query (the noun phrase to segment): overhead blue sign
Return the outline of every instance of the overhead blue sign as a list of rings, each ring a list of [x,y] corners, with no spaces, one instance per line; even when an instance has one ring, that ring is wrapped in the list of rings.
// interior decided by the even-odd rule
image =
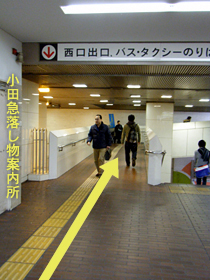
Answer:
[[[114,114],[109,114],[109,118],[110,128],[114,128],[115,127]]]

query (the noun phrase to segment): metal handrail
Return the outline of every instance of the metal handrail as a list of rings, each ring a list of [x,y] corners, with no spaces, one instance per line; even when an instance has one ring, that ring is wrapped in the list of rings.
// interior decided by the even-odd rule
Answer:
[[[58,147],[59,151],[63,151],[63,148],[70,145],[75,146],[76,144],[77,143],[85,140],[89,138],[88,137],[81,139],[67,144],[63,145],[58,145]]]
[[[162,154],[163,155],[161,165],[163,164],[164,159],[166,152],[166,150],[162,151],[163,152],[158,152],[147,150],[145,150],[145,154]]]
[[[148,154],[148,153],[155,154],[166,154],[166,151],[165,150],[161,152],[157,152],[148,150],[145,150],[145,153]]]

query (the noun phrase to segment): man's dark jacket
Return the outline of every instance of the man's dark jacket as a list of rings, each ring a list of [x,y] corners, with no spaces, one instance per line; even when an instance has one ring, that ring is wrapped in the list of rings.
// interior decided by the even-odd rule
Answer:
[[[88,134],[88,137],[87,142],[91,142],[93,139],[93,148],[96,149],[100,149],[108,147],[106,146],[111,146],[112,139],[110,130],[109,129],[107,125],[102,122],[101,123],[101,124],[98,128],[96,124],[92,126],[91,126],[90,130]]]

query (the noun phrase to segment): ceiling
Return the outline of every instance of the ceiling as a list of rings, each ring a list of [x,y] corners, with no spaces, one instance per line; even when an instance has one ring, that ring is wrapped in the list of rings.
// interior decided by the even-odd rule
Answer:
[[[210,111],[210,107],[209,103],[198,102],[202,98],[210,98],[210,66],[181,66],[135,65],[43,65],[23,65],[23,78],[35,82],[41,86],[50,87],[50,94],[46,94],[40,93],[40,101],[47,101],[42,97],[48,95],[54,96],[50,101],[56,108],[58,105],[62,108],[82,108],[85,106],[91,109],[104,108],[111,108],[105,104],[100,102],[100,100],[108,100],[108,104],[113,104],[112,109],[127,109],[144,110],[147,102],[173,102],[175,106],[175,111]],[[134,107],[132,101],[136,99],[129,97],[134,94],[142,95],[136,100],[141,100],[141,107]],[[141,89],[128,89],[127,84],[141,84]],[[79,84],[86,84],[87,88],[83,89],[73,88],[74,83]],[[162,99],[160,95],[172,95],[172,99]],[[195,106],[192,108],[185,108],[184,106],[189,104]],[[100,97],[91,97],[90,94],[100,94]],[[68,103],[76,103],[76,106],[69,106]]]
[[[210,65],[110,65],[84,64],[46,65],[39,63],[35,65],[24,63],[22,68],[23,78],[35,82],[41,86],[50,86],[50,94],[54,98],[50,101],[55,108],[58,104],[62,108],[82,108],[86,106],[90,108],[109,108],[106,104],[101,103],[100,99],[106,99],[113,104],[112,109],[127,109],[144,110],[147,102],[174,102],[175,110],[188,111],[210,111],[210,102],[206,103],[198,102],[202,98],[210,98]],[[136,14],[84,15],[64,15],[59,6],[69,4],[94,3],[94,0],[20,0],[0,0],[0,27],[8,33],[23,43],[60,42],[185,42],[208,42],[210,35],[209,29],[210,23],[209,13],[158,13]],[[134,107],[130,94],[140,94],[142,107]],[[84,89],[77,89],[71,86],[75,83],[85,83],[88,87]],[[127,89],[127,84],[141,84],[141,89]],[[160,98],[162,94],[172,95],[171,100],[164,100]],[[89,96],[96,93],[102,96],[95,98]],[[187,104],[194,105],[194,108],[184,108]],[[77,106],[68,106],[70,102],[75,102]],[[40,101],[46,102],[41,93]],[[108,0],[102,0],[103,3],[112,2]],[[115,0],[115,3],[124,1]],[[144,2],[134,0],[131,2]],[[149,2],[159,2],[153,0]]]

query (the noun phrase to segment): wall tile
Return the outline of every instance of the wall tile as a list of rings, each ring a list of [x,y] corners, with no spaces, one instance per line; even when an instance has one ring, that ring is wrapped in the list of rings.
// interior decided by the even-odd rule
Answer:
[[[187,143],[187,156],[194,156],[194,151],[198,149],[198,141],[202,139],[203,130],[201,129],[195,129],[193,130],[188,130]]]
[[[187,139],[188,135],[187,134],[187,130],[178,130],[173,132],[172,150],[172,157],[186,157],[187,155]]]

